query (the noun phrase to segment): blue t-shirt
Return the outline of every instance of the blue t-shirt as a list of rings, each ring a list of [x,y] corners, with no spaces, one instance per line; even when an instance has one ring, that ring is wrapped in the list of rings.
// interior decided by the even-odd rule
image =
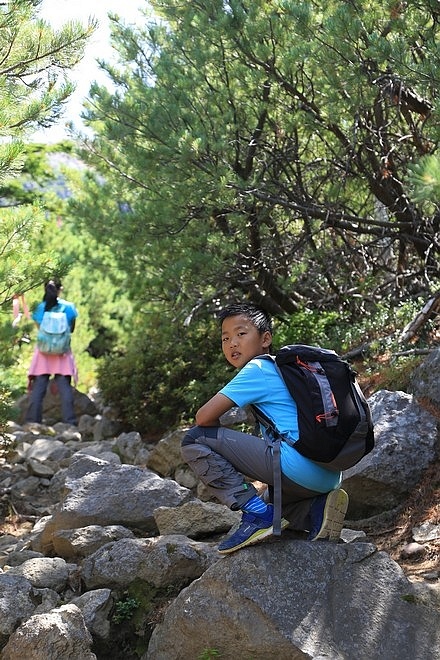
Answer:
[[[256,405],[273,423],[279,433],[293,441],[297,440],[299,435],[296,403],[292,398],[278,373],[274,364],[271,360],[254,358],[246,364],[228,384],[221,389],[220,393],[226,396],[238,406],[243,407],[250,404]],[[341,482],[341,473],[328,470],[302,455],[287,443],[281,442],[281,470],[290,479],[301,486],[323,493],[338,487]]]
[[[78,313],[74,304],[58,297],[58,305],[52,308],[53,311],[61,311],[61,305],[63,305],[65,314],[66,314],[70,328],[72,323],[77,317]],[[45,310],[45,303],[44,301],[39,304],[35,310],[32,315],[33,320],[40,326]]]

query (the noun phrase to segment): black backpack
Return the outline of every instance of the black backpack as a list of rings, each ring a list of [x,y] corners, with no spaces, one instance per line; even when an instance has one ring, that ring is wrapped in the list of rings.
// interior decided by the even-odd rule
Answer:
[[[356,374],[349,364],[341,358],[333,351],[317,347],[298,344],[285,346],[276,352],[275,356],[263,355],[257,357],[273,360],[290,393],[297,404],[299,431],[299,439],[294,444],[295,449],[303,455],[333,470],[345,470],[354,465],[374,448],[374,432],[369,406],[356,380]],[[275,427],[256,406],[252,406],[258,421],[272,432],[275,437],[279,436]],[[290,444],[294,445],[289,439],[281,438]]]

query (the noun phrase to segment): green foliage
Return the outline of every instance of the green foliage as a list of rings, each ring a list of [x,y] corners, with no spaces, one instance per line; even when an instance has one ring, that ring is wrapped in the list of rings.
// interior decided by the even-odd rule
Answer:
[[[222,354],[218,327],[214,327],[213,321],[187,328],[172,322],[172,318],[163,316],[147,319],[148,325],[143,321],[133,333],[124,355],[113,355],[103,361],[98,373],[100,388],[105,401],[114,407],[123,423],[129,428],[133,428],[153,438],[159,436],[179,422],[189,422],[200,405],[217,391],[227,379],[228,370]]]
[[[70,195],[65,180],[61,178],[61,172],[58,163],[68,160],[73,148],[73,143],[67,141],[52,145],[45,145],[33,143],[24,145],[21,155],[21,164],[20,171],[11,176],[5,177],[0,187],[0,196],[6,200],[8,206],[14,207],[25,204],[33,206],[38,204],[48,211],[59,212],[60,200]],[[56,196],[49,197],[49,192],[56,192]]]
[[[221,658],[221,654],[220,653],[217,649],[211,648],[207,648],[203,650],[203,652],[198,656],[197,660],[212,660],[215,658]]]
[[[140,605],[140,603],[137,599],[127,596],[120,600],[115,603],[115,611],[112,617],[112,621],[117,624],[130,620]]]
[[[65,74],[82,58],[87,40],[96,28],[96,21],[91,20],[85,28],[77,22],[69,22],[57,32],[37,17],[39,3],[26,0],[14,0],[3,4],[0,8],[0,187],[1,212],[0,235],[0,370],[3,388],[13,391],[18,378],[11,367],[18,359],[31,326],[23,325],[11,328],[12,316],[11,309],[13,296],[30,292],[55,272],[62,276],[67,269],[61,251],[54,252],[39,242],[47,226],[46,211],[38,194],[27,194],[23,189],[24,180],[14,180],[29,161],[32,150],[27,148],[25,141],[30,131],[53,122],[59,118],[63,103],[75,89]],[[1,415],[5,414],[3,397]]]
[[[1,255],[0,266],[0,306],[10,305],[14,294],[22,294],[30,290],[40,278],[43,282],[46,275],[57,270],[62,270],[60,256],[49,251],[43,254],[34,249],[35,244],[38,240],[45,226],[45,218],[43,210],[37,206],[31,207],[24,206],[17,209],[3,209],[2,214],[2,221],[0,225],[0,251]]]
[[[340,349],[341,335],[341,317],[335,312],[321,312],[309,309],[294,314],[287,319],[284,319],[278,322],[274,334],[274,344],[276,348],[286,344],[300,343],[312,345],[328,346],[336,350]]]
[[[4,347],[0,359],[0,374],[2,382],[11,390],[13,398],[17,398],[26,388],[27,372],[34,348],[36,332],[35,324],[23,315],[16,327],[12,327],[12,295],[23,292],[27,306],[31,312],[42,299],[44,282],[51,277],[59,277],[63,283],[63,296],[76,304],[79,316],[72,339],[72,346],[79,372],[79,390],[87,391],[96,384],[96,369],[100,359],[93,359],[86,351],[93,339],[100,355],[109,350],[119,350],[118,342],[131,313],[131,305],[124,290],[124,276],[115,269],[111,252],[106,245],[96,241],[87,233],[83,233],[73,226],[67,214],[67,202],[84,165],[70,155],[72,145],[63,143],[56,146],[30,145],[26,150],[23,171],[20,176],[6,180],[0,191],[9,198],[20,202],[21,206],[5,210],[5,221],[0,227],[0,239],[4,236],[4,260],[0,262],[0,272],[5,287],[3,304],[0,308],[0,344]],[[33,199],[38,199],[39,207],[33,206],[34,214],[26,210]],[[23,213],[29,225],[16,226]]]
[[[411,379],[415,370],[422,362],[424,358],[423,356],[402,356],[397,359],[391,360],[389,364],[382,366],[380,371],[381,387],[393,391],[401,391],[408,392]]]
[[[440,197],[440,160],[438,155],[430,155],[422,158],[416,163],[409,166],[408,180],[413,191],[412,196],[415,201],[422,202],[429,202],[438,208],[438,201]]]
[[[412,604],[416,604],[418,601],[418,600],[415,594],[405,594],[400,597],[404,600],[404,601]]]
[[[309,314],[306,310],[338,314],[353,324],[358,316],[373,314],[379,298],[386,297],[390,306],[429,292],[439,273],[437,221],[431,208],[411,201],[405,178],[411,163],[438,145],[437,70],[440,58],[437,15],[430,0],[404,4],[373,2],[366,9],[361,2],[327,4],[255,1],[178,3],[174,0],[151,2],[161,21],[149,18],[139,28],[127,28],[114,19],[114,43],[120,54],[120,67],[107,68],[116,86],[116,94],[94,84],[86,114],[96,138],[83,154],[104,176],[87,176],[80,196],[72,203],[72,213],[98,240],[107,240],[130,283],[130,293],[175,309],[180,315],[239,296],[261,303],[279,317]]]
[[[7,423],[10,418],[11,402],[10,396],[10,392],[2,386],[0,389],[0,445],[2,446]]]
[[[92,20],[84,27],[76,21],[69,22],[58,31],[54,31],[48,24],[38,18],[38,2],[30,2],[26,0],[13,0],[0,6],[0,135],[2,139],[0,145],[0,180],[15,173],[21,169],[25,132],[42,125],[49,125],[58,119],[62,109],[62,105],[74,90],[74,86],[66,77],[66,73],[82,59],[86,42],[96,28],[96,21]]]
[[[64,273],[65,268],[59,255],[49,250],[46,251],[35,249],[46,224],[44,213],[40,207],[27,205],[14,209],[3,209],[0,227],[0,356],[0,375],[2,386],[11,392],[11,401],[26,388],[26,376],[16,372],[15,367],[25,355],[30,358],[28,345],[34,324],[23,315],[21,320],[14,328],[12,305],[13,297],[24,293],[26,298],[36,283],[45,281],[54,272]],[[13,417],[12,407],[7,414],[9,418]]]
[[[33,345],[33,327],[24,323],[12,332],[9,315],[12,294],[26,291],[30,306],[39,302],[46,273],[63,272],[66,295],[81,312],[72,345],[80,367],[80,386],[86,389],[93,384],[97,368],[103,397],[117,409],[124,424],[155,436],[177,423],[190,421],[196,409],[232,375],[222,356],[213,317],[217,309],[231,300],[246,299],[264,305],[276,318],[275,345],[296,342],[322,344],[342,352],[358,344],[377,339],[377,352],[398,344],[397,330],[408,321],[419,300],[431,294],[439,275],[436,164],[422,157],[436,154],[438,139],[438,82],[439,48],[437,12],[431,0],[415,3],[375,2],[326,3],[276,1],[180,3],[175,0],[151,2],[161,21],[149,14],[139,27],[126,27],[113,17],[113,36],[121,58],[118,66],[106,67],[117,91],[93,85],[86,113],[96,138],[84,140],[83,156],[92,167],[53,165],[53,159],[6,139],[3,161],[10,170],[22,158],[24,177],[4,181],[2,197],[34,208],[13,209],[8,233],[0,236],[0,250],[5,252],[4,281],[3,344],[9,351],[0,375],[11,392],[26,381],[26,369]],[[93,361],[85,351],[94,338],[110,354]],[[32,124],[31,98],[27,97],[19,119]],[[23,25],[23,43],[32,50],[30,25]],[[30,345],[20,340],[29,335]]]
[[[391,306],[387,300],[379,301],[369,314],[360,314],[353,324],[342,319],[338,329],[339,339],[338,344],[343,352],[365,342],[367,338],[371,340],[372,344],[371,350],[380,353],[400,350],[401,346],[399,336],[404,327],[414,318],[425,302],[421,297]],[[427,323],[419,335],[417,342],[412,346],[419,347],[426,347],[430,340],[431,323]]]
[[[277,321],[274,334],[274,343],[276,347],[290,343],[300,343],[320,345],[342,353],[365,342],[367,336],[373,344],[376,338],[380,339],[382,344],[377,346],[378,350],[387,351],[399,349],[399,335],[408,322],[412,320],[423,305],[423,299],[416,299],[400,303],[395,306],[390,306],[388,301],[380,301],[364,315],[361,308],[358,315],[329,312],[308,309]],[[427,322],[424,332],[420,334],[418,345],[425,346],[432,326]]]

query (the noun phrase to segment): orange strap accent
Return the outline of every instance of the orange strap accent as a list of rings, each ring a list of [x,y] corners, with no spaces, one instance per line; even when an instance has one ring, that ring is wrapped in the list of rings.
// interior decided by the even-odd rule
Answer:
[[[308,363],[309,362],[303,362],[297,355],[297,363],[300,367],[304,368],[309,371],[313,373],[318,373],[318,369],[317,369]]]

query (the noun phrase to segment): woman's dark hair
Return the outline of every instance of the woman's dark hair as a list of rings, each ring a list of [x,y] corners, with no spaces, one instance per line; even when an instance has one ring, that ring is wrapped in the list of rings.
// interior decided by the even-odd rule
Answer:
[[[235,303],[224,308],[219,312],[218,317],[221,324],[225,318],[241,315],[250,320],[257,329],[260,334],[262,334],[267,331],[273,334],[272,320],[269,314],[261,308],[255,305],[248,303]]]
[[[59,292],[62,287],[61,282],[56,280],[49,280],[45,285],[45,293],[43,297],[43,301],[45,302],[45,311],[48,311],[54,307],[58,304],[58,296]]]

